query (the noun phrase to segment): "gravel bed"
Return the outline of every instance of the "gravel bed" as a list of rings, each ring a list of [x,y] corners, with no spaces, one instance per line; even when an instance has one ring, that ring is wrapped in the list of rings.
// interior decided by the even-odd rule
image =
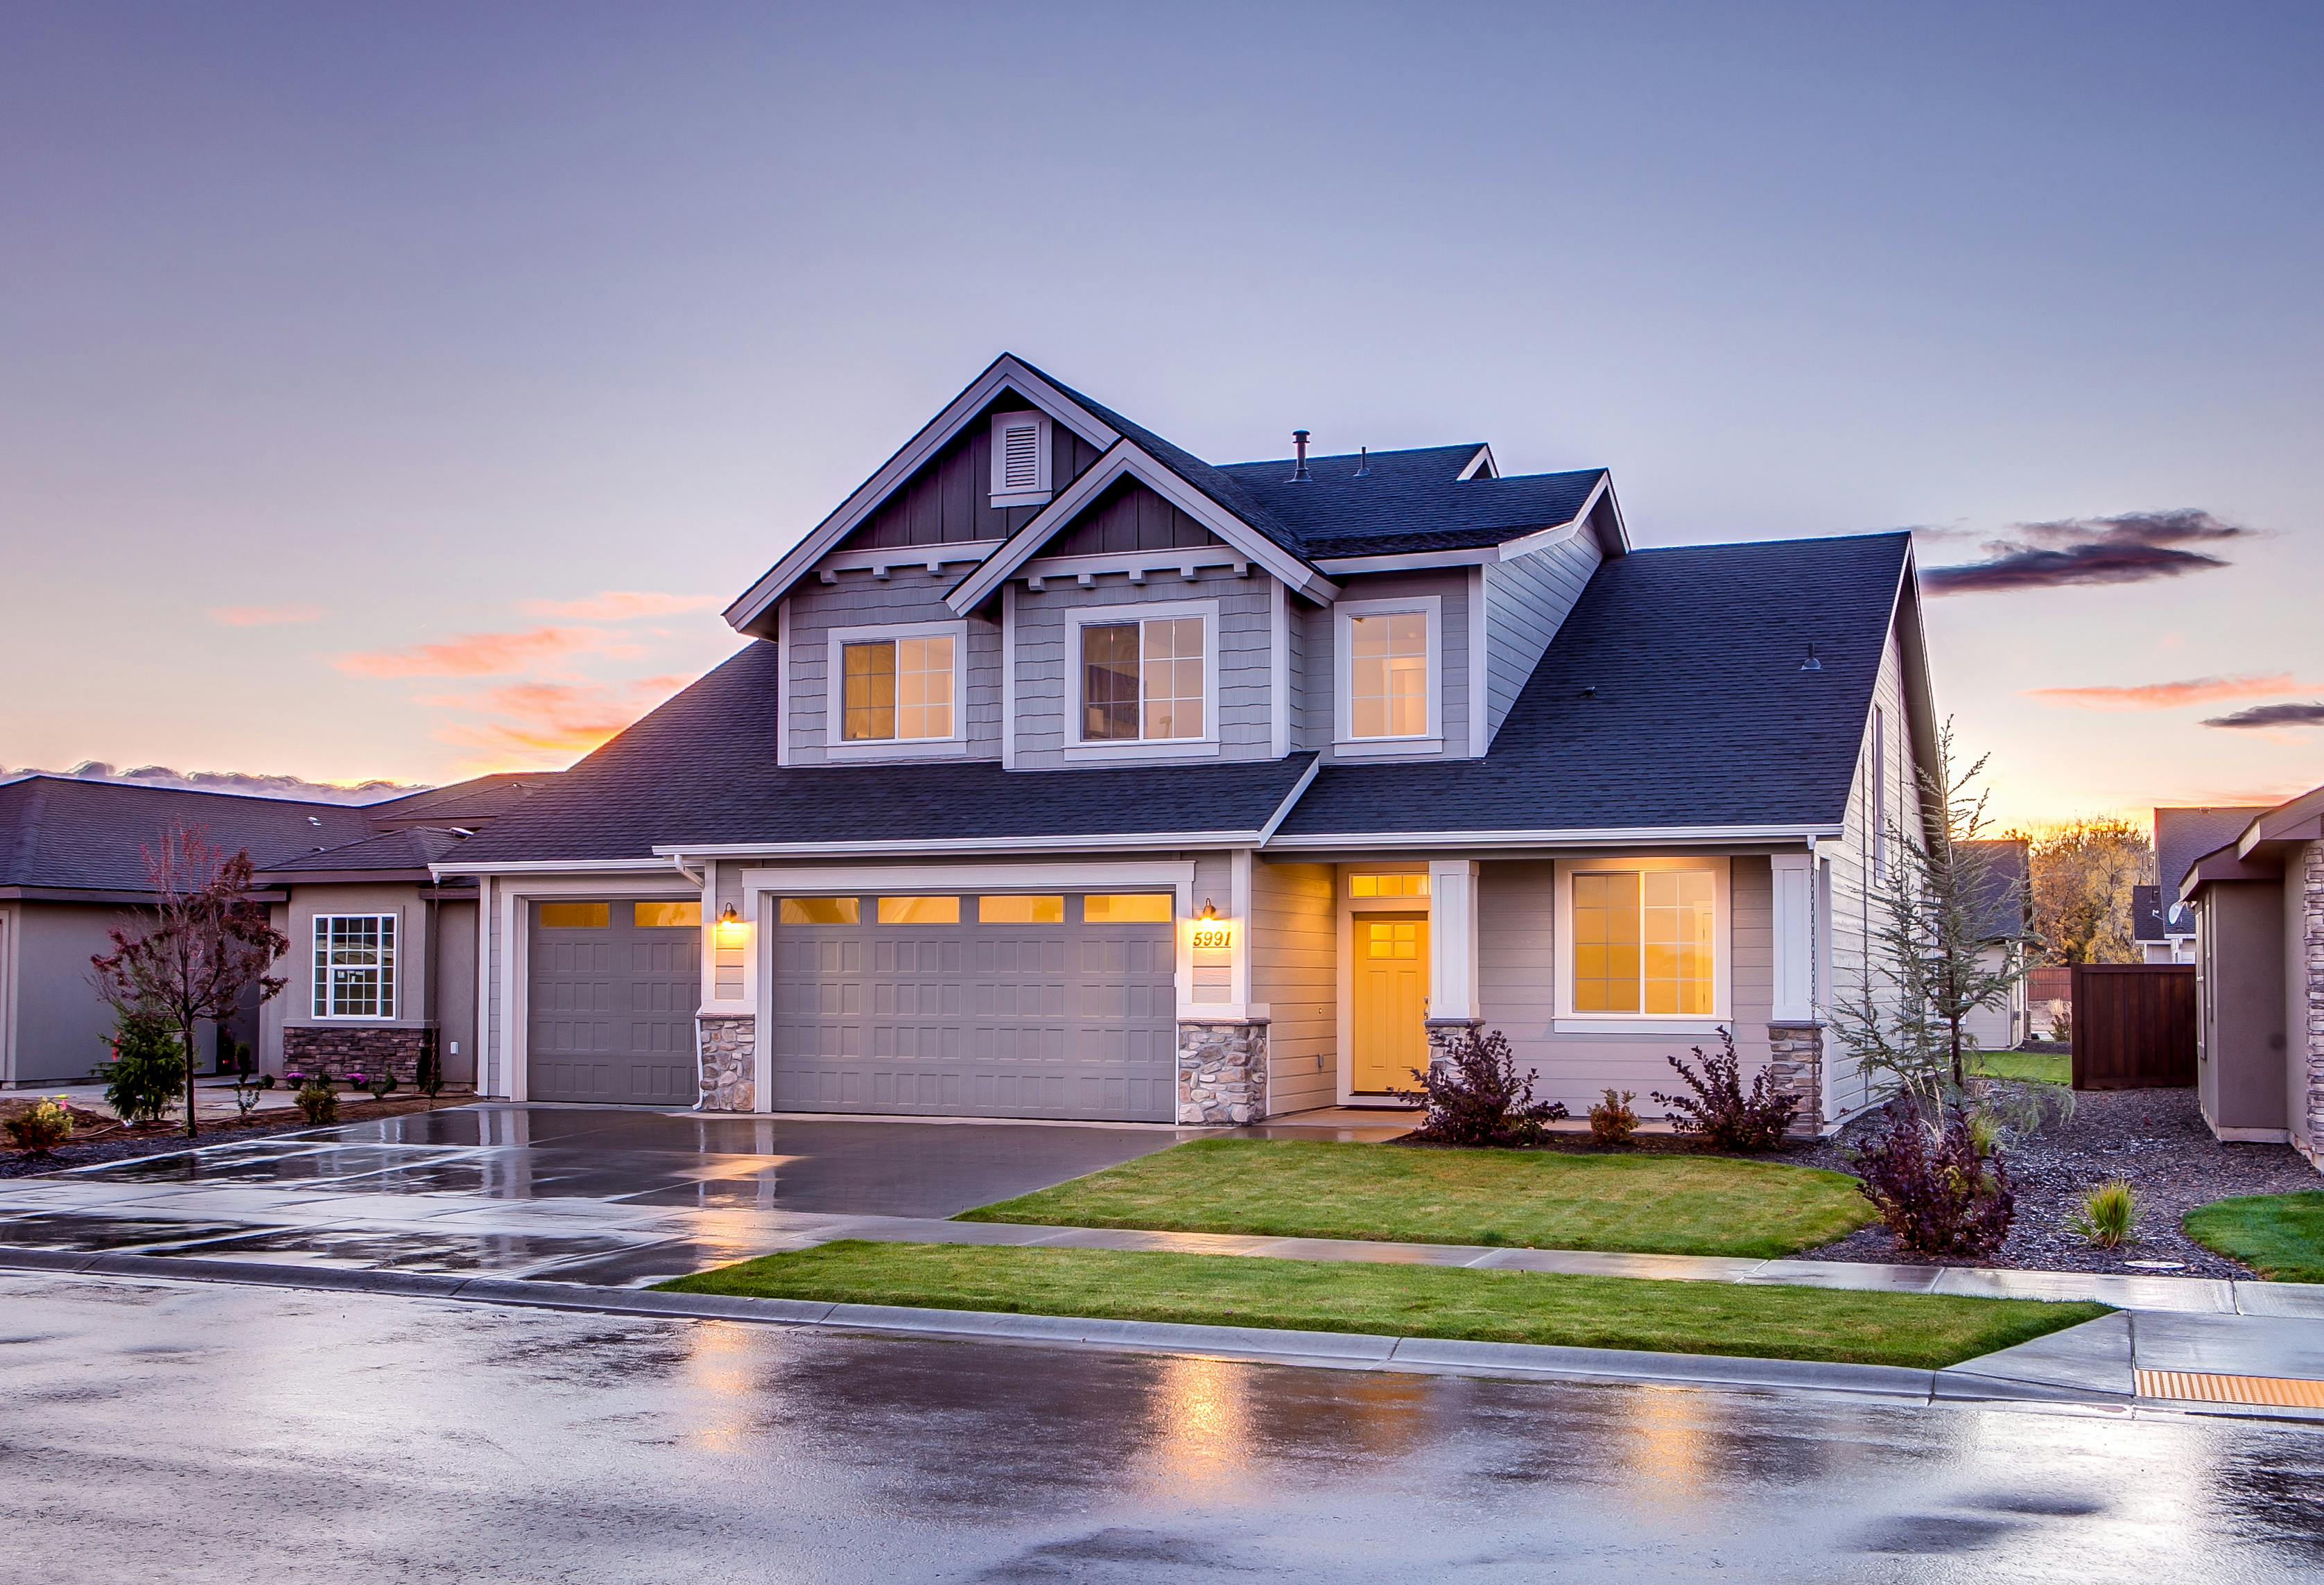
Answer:
[[[2324,1189],[2324,1177],[2288,1146],[2220,1142],[2209,1134],[2192,1089],[2080,1092],[2070,1120],[2052,1124],[2004,1154],[2016,1195],[2016,1215],[2008,1240],[1996,1256],[1973,1261],[1931,1261],[1897,1251],[1886,1230],[1876,1225],[1803,1256],[1810,1258],[1924,1265],[1978,1265],[2042,1270],[2141,1274],[2134,1261],[2178,1262],[2180,1267],[2159,1275],[2243,1278],[2255,1275],[2240,1264],[2205,1249],[2181,1232],[2181,1218],[2190,1209],[2227,1197]],[[2128,1180],[2137,1192],[2140,1212],[2135,1242],[2110,1251],[2090,1247],[2069,1231],[2066,1224],[2083,1191],[2116,1176]],[[1784,1156],[1797,1164],[1848,1170],[1848,1163],[1831,1140]],[[1842,1131],[1840,1147],[1861,1138],[1874,1120],[1864,1118]]]
[[[297,1110],[269,1110],[246,1120],[203,1118],[199,1138],[189,1142],[180,1122],[145,1129],[107,1131],[94,1138],[67,1143],[47,1156],[32,1156],[0,1144],[0,1180],[36,1176],[93,1165],[179,1151],[193,1147],[237,1142],[298,1131],[310,1127]],[[473,1096],[447,1094],[434,1102],[422,1096],[340,1104],[338,1122],[345,1124],[469,1102]]]

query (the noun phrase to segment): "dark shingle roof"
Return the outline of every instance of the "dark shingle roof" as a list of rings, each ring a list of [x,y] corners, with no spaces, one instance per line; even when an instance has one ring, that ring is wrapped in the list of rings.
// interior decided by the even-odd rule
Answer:
[[[1501,544],[1522,534],[1571,521],[1606,475],[1603,469],[1501,478],[1460,479],[1459,475],[1483,447],[1480,443],[1370,454],[1366,476],[1357,477],[1358,456],[1312,456],[1309,481],[1294,483],[1291,459],[1231,465],[1219,469],[1259,502],[1296,537],[1296,547],[1310,558],[1462,549]]]
[[[113,892],[144,892],[150,884],[143,853],[172,823],[202,828],[212,843],[229,851],[245,848],[261,866],[314,847],[353,842],[371,834],[366,814],[361,806],[35,775],[0,786],[0,886]]]
[[[1962,843],[1982,860],[1985,866],[1978,896],[1973,899],[1978,939],[1986,941],[2013,940],[2027,935],[2029,925],[2026,914],[2030,883],[2030,844],[2022,838],[2004,838]]]
[[[262,873],[304,874],[422,871],[462,845],[463,838],[451,829],[420,827],[391,831],[332,846],[318,845],[304,852],[293,853],[260,867]]]
[[[374,828],[422,824],[439,827],[470,826],[483,824],[519,804],[535,788],[555,778],[557,771],[495,773],[362,806]]]
[[[2133,941],[2142,943],[2161,943],[2166,939],[2166,917],[2163,900],[2163,888],[2159,885],[2134,885],[2132,899]],[[2172,906],[2177,907],[2174,898]]]
[[[1910,538],[1891,534],[1635,551],[1602,564],[1553,641],[1483,760],[1325,768],[1282,827],[1284,835],[1401,832],[1539,831],[1740,825],[1838,825],[1844,813]],[[1801,670],[1812,641],[1822,664],[1818,671]]]
[[[1090,836],[1094,842],[1185,832],[1256,832],[1279,809],[1314,757],[1207,765],[1010,772],[991,762],[777,768],[776,648],[761,640],[750,645],[463,844],[461,863],[648,858],[656,845],[742,843],[898,842]]]
[[[2251,821],[2269,812],[2269,806],[2232,806],[2158,807],[2153,810],[2153,830],[2159,886],[2175,902],[2186,874],[2197,860],[2237,839]]]

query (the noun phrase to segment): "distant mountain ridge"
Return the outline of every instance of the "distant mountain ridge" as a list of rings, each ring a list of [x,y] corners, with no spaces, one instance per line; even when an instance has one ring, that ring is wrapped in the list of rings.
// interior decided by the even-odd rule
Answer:
[[[182,772],[166,766],[148,765],[118,771],[108,762],[87,760],[64,771],[44,771],[33,767],[0,768],[0,781],[23,775],[46,774],[87,780],[118,782],[341,804],[368,804],[423,790],[430,784],[404,784],[381,779],[348,785],[318,783],[295,776],[224,771]]]

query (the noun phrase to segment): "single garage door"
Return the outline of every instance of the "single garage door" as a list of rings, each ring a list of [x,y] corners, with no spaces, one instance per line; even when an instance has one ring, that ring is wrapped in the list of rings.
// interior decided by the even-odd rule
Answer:
[[[698,1098],[695,1019],[699,997],[700,901],[626,899],[541,902],[533,905],[529,952],[528,1094],[533,1100],[666,1106],[693,1104]]]
[[[772,923],[772,1052],[778,1110],[1167,1121],[1176,1115],[1176,1020],[1172,899],[1168,893],[819,897],[777,898]]]

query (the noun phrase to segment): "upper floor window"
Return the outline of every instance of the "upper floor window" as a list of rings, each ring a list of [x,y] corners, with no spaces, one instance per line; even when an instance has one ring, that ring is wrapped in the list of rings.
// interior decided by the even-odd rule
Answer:
[[[940,623],[884,629],[838,629],[830,633],[831,662],[836,683],[830,742],[835,747],[946,743],[957,739],[964,631],[959,623]]]
[[[1046,413],[1026,410],[995,414],[991,421],[990,495],[994,508],[1046,504],[1052,491],[1050,458],[1051,423]]]
[[[1206,737],[1209,691],[1208,620],[1203,615],[1169,614],[1125,621],[1087,620],[1080,625],[1082,742],[1119,742],[1201,740]]]
[[[1433,595],[1400,600],[1386,599],[1342,602],[1335,611],[1340,650],[1338,740],[1342,745],[1421,746],[1442,737],[1437,659],[1441,597]]]
[[[314,920],[314,969],[312,1014],[316,1018],[362,1018],[392,1019],[396,1016],[396,915],[318,915]]]

